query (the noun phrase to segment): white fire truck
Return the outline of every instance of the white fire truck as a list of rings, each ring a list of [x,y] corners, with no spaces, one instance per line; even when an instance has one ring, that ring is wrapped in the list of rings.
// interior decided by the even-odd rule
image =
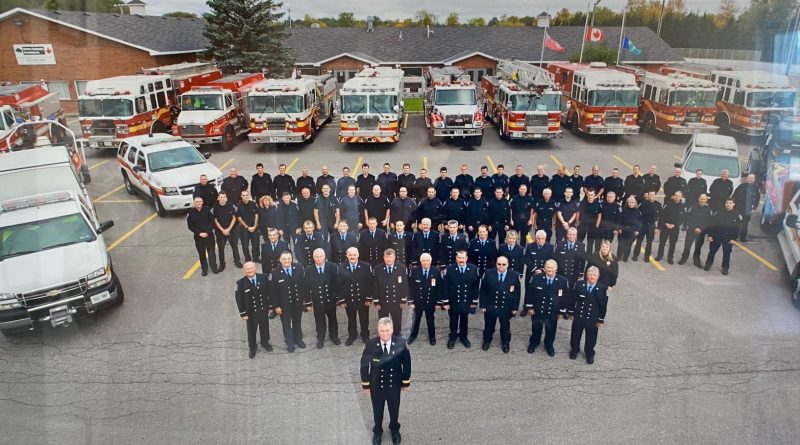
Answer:
[[[569,125],[574,133],[617,135],[638,135],[640,127],[636,124],[640,97],[635,75],[609,68],[603,62],[593,62],[589,64],[561,63],[550,63],[547,70],[553,74],[556,81],[563,87],[565,92],[562,98],[562,124]]]
[[[486,99],[486,116],[493,120],[501,139],[546,139],[561,138],[560,118],[561,92],[550,73],[546,69],[523,62],[517,61],[499,60],[497,67],[498,76],[484,76],[481,83]]]
[[[345,82],[340,92],[341,108],[339,141],[349,143],[393,143],[398,142],[400,135],[400,126],[403,119],[404,95],[403,70],[388,67],[367,67]]]
[[[264,80],[263,73],[241,73],[213,81],[203,86],[192,87],[188,92],[181,95],[181,111],[173,128],[173,134],[180,135],[185,140],[196,146],[219,143],[224,151],[229,151],[235,146],[238,136],[250,130],[250,122],[246,99],[254,84]]]
[[[306,141],[313,141],[319,128],[332,119],[336,101],[336,80],[331,73],[321,75],[304,75],[299,78],[269,79],[255,84],[248,95],[247,99],[250,116],[250,125],[249,142],[254,143],[298,143]]]
[[[466,144],[478,146],[482,143],[483,135],[484,119],[477,88],[471,80],[469,75],[463,68],[454,66],[444,67],[427,67],[424,72],[424,107],[425,123],[429,130],[429,141],[431,145],[436,145],[445,137],[462,139]]]
[[[62,142],[66,135],[62,130],[62,126],[48,124],[46,121],[59,123],[65,126],[62,109],[57,94],[49,92],[44,84],[21,84],[0,86],[0,152],[7,151],[12,148],[32,145],[38,136],[47,135],[51,137],[53,142]],[[37,122],[17,132],[13,131],[21,121],[33,121]]]
[[[644,129],[673,134],[711,133],[717,131],[719,127],[714,124],[717,113],[716,99],[718,91],[718,87],[708,80],[689,76],[679,73],[673,73],[666,75],[647,72],[642,70],[638,78],[642,94],[641,104],[639,110],[639,118]]]
[[[187,91],[192,87],[202,85],[222,77],[221,73],[213,64],[197,62],[145,69],[144,74],[115,77],[87,82],[86,91],[78,99],[79,115],[83,137],[81,142],[85,147],[100,148],[116,148],[121,140],[133,136],[151,133],[165,133],[170,131],[179,111],[177,107],[177,96]]]
[[[766,72],[737,70],[698,64],[667,65],[661,69],[662,73],[680,72],[693,77],[708,79],[720,88],[717,100],[718,113],[714,124],[723,129],[751,136],[762,136],[766,134],[769,126],[787,116],[792,115],[796,100],[796,91],[791,85],[787,76]]]

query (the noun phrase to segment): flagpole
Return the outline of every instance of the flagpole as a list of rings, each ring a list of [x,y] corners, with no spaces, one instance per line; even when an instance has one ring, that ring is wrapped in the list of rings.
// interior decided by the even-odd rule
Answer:
[[[582,59],[585,45],[586,37],[587,30],[589,21],[589,9],[591,5],[590,1],[588,4],[587,2],[587,8],[586,17],[582,38],[581,49],[579,59],[579,63],[582,63]]]
[[[621,56],[624,36],[624,30],[626,14],[627,7],[626,6],[623,10],[623,14],[622,21],[619,45],[616,64],[619,65]]]
[[[539,66],[542,67],[543,65],[543,58],[545,46],[545,43],[547,35],[547,27],[545,27],[543,31],[542,47],[541,48],[540,61]]]

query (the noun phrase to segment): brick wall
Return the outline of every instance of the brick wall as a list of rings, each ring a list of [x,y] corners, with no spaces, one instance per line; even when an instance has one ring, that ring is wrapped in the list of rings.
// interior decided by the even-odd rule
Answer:
[[[321,68],[322,72],[326,72],[328,70],[352,70],[359,71],[363,69],[364,65],[369,65],[369,63],[360,60],[345,56],[343,56],[338,58],[322,64]]]
[[[492,59],[484,57],[479,55],[475,55],[459,61],[455,62],[453,65],[462,67],[466,69],[483,68],[491,68],[494,72],[496,69],[496,62]]]

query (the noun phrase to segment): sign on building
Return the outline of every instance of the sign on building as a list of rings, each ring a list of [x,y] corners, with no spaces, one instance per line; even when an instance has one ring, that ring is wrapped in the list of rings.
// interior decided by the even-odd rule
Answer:
[[[56,63],[54,52],[51,44],[26,44],[22,45],[13,45],[14,51],[18,65],[55,65]]]

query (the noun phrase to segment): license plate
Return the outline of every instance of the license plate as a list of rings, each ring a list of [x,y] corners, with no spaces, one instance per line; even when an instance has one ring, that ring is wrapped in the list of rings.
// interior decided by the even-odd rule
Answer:
[[[284,138],[282,137],[270,137],[270,142],[281,142]]]
[[[608,134],[621,134],[623,133],[623,129],[613,128],[612,129],[608,129],[607,135]]]
[[[106,146],[106,142],[101,142],[103,141],[99,142],[98,141],[98,146],[100,147],[104,147]]]
[[[457,130],[453,132],[455,136],[459,136],[463,135],[463,131],[459,130]]]
[[[105,291],[101,293],[90,297],[92,304],[97,304],[101,302],[105,301],[111,298],[111,294],[107,291]]]

